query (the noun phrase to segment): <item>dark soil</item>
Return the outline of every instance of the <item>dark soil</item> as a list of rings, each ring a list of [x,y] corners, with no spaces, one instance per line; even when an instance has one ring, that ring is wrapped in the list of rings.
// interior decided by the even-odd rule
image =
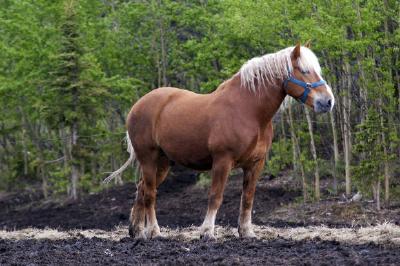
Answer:
[[[236,265],[248,265],[252,264],[263,265],[388,265],[397,265],[400,261],[397,248],[379,246],[371,244],[365,245],[348,245],[337,242],[313,241],[300,241],[296,242],[282,239],[278,239],[266,241],[256,240],[227,239],[223,242],[205,242],[201,240],[195,240],[187,242],[165,239],[146,241],[137,241],[130,238],[124,238],[119,242],[115,242],[96,238],[90,239],[83,238],[79,239],[59,240],[54,241],[46,240],[39,241],[35,240],[10,241],[0,240],[0,264],[19,264],[40,265],[44,264],[61,265],[80,265],[95,264],[100,265],[125,264],[195,265],[201,264]]]
[[[164,239],[144,241],[139,241],[126,237],[117,242],[98,238],[77,238],[62,240],[10,240],[0,239],[0,264],[52,264],[59,265],[98,264],[102,265],[115,264],[213,264],[230,265],[234,264],[281,265],[365,265],[400,264],[400,258],[397,247],[372,244],[354,245],[316,239],[303,241],[294,241],[282,239],[264,240],[242,240],[232,236],[212,242],[207,242],[200,240],[182,241],[174,239]],[[96,229],[111,230],[118,225],[127,225],[130,209],[133,203],[136,187],[132,182],[121,186],[110,188],[100,193],[87,196],[77,202],[46,202],[42,200],[31,202],[26,196],[16,195],[9,195],[0,199],[0,229],[12,230],[30,227],[41,228],[55,228],[60,230],[75,229]],[[323,223],[332,226],[352,226],[352,217],[340,218],[346,209],[334,211],[326,218],[325,213],[314,204],[310,208],[297,203],[302,192],[286,176],[271,180],[262,176],[257,188],[253,218],[255,224],[279,227],[319,224]],[[207,208],[207,188],[196,185],[196,174],[189,172],[177,172],[171,176],[159,187],[157,202],[157,216],[160,226],[175,228],[201,224]],[[224,194],[224,200],[215,222],[219,225],[237,226],[242,180],[241,175],[233,175],[230,179]],[[400,217],[399,208],[392,210],[393,217]],[[322,202],[322,209],[327,208]],[[373,224],[375,221],[365,221]]]

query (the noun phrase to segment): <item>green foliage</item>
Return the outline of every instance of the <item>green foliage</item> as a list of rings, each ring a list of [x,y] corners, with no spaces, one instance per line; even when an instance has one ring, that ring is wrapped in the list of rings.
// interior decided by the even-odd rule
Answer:
[[[293,160],[292,153],[293,155],[292,147],[290,141],[285,139],[280,139],[272,143],[271,152],[270,150],[269,160],[267,160],[267,163],[266,170],[270,173],[276,176],[281,172],[286,169],[292,164]]]
[[[354,148],[355,153],[359,154],[363,153],[365,156],[359,163],[359,165],[353,167],[355,180],[358,188],[366,194],[370,193],[371,186],[378,180],[383,180],[383,166],[384,162],[392,159],[384,155],[384,149],[382,139],[382,134],[386,134],[388,128],[382,126],[380,122],[380,114],[374,109],[370,109],[364,122],[357,126],[358,130],[355,137],[356,141]]]
[[[208,187],[211,183],[211,177],[209,172],[204,172],[199,174],[198,179],[196,183],[196,185],[200,186],[201,187]]]

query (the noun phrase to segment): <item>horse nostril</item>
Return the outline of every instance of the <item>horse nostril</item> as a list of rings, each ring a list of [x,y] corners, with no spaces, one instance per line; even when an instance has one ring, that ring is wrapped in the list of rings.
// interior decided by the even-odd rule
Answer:
[[[326,112],[330,110],[332,106],[332,101],[333,103],[332,99],[327,99],[329,100],[324,99],[322,100],[318,100],[316,103],[318,109],[323,112]]]

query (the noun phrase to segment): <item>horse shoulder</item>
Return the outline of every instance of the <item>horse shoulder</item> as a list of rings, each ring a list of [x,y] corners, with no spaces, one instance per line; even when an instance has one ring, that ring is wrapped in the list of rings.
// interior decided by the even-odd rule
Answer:
[[[209,149],[213,154],[218,153],[229,153],[235,161],[239,161],[251,155],[258,144],[260,137],[260,129],[255,121],[247,119],[237,112],[233,111],[229,111],[229,108],[225,108],[216,114],[210,120],[210,132],[208,142]]]

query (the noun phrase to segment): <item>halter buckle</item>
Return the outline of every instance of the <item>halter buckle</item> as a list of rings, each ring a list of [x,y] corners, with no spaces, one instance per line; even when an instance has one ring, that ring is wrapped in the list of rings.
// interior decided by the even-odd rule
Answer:
[[[311,89],[312,88],[312,84],[308,82],[307,81],[306,86],[307,88]]]

